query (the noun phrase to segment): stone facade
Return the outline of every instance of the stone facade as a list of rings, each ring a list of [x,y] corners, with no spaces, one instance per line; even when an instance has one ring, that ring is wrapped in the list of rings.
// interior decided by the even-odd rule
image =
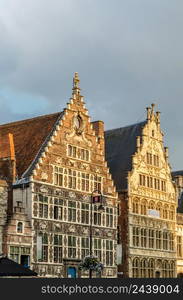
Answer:
[[[0,180],[0,254],[4,253],[3,252],[2,248],[2,244],[4,232],[4,227],[6,223],[7,219],[7,212],[8,202],[7,204],[8,196],[8,186],[5,180]]]
[[[3,246],[3,254],[20,264],[26,266],[24,267],[29,267],[31,262],[32,256],[32,229],[30,223],[22,205],[22,201],[16,203],[18,204],[14,207],[14,211],[12,215],[8,217],[8,219],[5,226],[4,225]]]
[[[176,213],[177,201],[175,189],[171,176],[171,172],[168,160],[168,149],[163,147],[163,134],[160,127],[160,121],[159,112],[154,113],[154,104],[152,107],[147,109],[147,120],[143,123],[131,126],[129,138],[136,138],[135,145],[135,150],[131,157],[131,167],[125,170],[127,184],[125,188],[121,188],[117,181],[115,181],[121,202],[121,211],[119,217],[119,221],[123,251],[123,261],[121,266],[119,266],[119,271],[123,273],[125,277],[176,277]],[[116,156],[113,153],[113,159],[110,160],[110,153],[106,152],[109,159],[109,166],[114,178],[117,170],[113,170],[113,164]],[[106,138],[111,140],[116,131],[109,132]],[[132,132],[137,132],[136,136],[132,136]],[[106,146],[110,148],[110,140]]]
[[[117,195],[109,170],[105,161],[104,140],[104,133],[103,122],[101,121],[91,123],[83,98],[80,94],[79,81],[77,72],[73,82],[73,94],[64,112],[60,113],[53,127],[48,133],[47,137],[37,151],[37,155],[28,167],[21,178],[14,182],[13,187],[13,201],[15,206],[17,201],[21,201],[23,207],[31,223],[32,231],[31,268],[37,272],[40,276],[55,277],[88,277],[88,273],[79,272],[78,265],[85,256],[89,255],[90,245],[89,241],[90,231],[90,210],[92,207],[92,237],[93,253],[104,266],[102,277],[117,277],[116,256],[117,207]],[[99,194],[104,210],[100,213],[98,204],[91,204],[91,195]],[[44,129],[44,118],[42,120],[40,131]],[[99,276],[94,273],[93,276]]]
[[[177,216],[177,277],[179,277],[183,278],[183,215],[182,213],[178,213]]]

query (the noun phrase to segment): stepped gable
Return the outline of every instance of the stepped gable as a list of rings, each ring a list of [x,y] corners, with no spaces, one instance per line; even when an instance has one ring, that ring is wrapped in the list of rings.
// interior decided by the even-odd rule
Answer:
[[[141,136],[142,132],[142,129],[146,123],[145,121],[139,123],[124,127],[106,131],[105,134],[105,153],[107,162],[115,184],[118,192],[127,188],[127,177],[128,173],[132,168],[132,156],[136,151],[136,140],[137,136]]]

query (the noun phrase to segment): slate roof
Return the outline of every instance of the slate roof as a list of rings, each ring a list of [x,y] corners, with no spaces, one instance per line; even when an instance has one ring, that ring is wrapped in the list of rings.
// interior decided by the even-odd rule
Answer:
[[[105,134],[105,149],[106,161],[108,162],[108,166],[118,192],[127,188],[127,177],[128,171],[132,170],[132,156],[136,150],[136,140],[137,136],[141,136],[142,132],[142,129],[146,123],[145,121],[139,123],[124,127],[106,131]]]
[[[0,150],[0,156],[5,155],[9,153],[9,146],[7,141],[7,137],[9,133],[13,134],[17,171],[18,176],[21,177],[22,175],[28,168],[34,160],[39,152],[41,148],[47,140],[51,134],[57,121],[62,117],[63,113],[64,112],[46,115],[24,120],[6,124],[0,125],[0,138],[3,145],[3,154]]]
[[[173,177],[176,176],[180,176],[178,175],[183,176],[183,170],[178,170],[180,171],[174,171],[171,173]]]
[[[37,273],[33,271],[28,268],[26,268],[23,266],[6,257],[2,257],[1,259],[0,257],[0,276],[24,276],[22,277],[29,276],[37,276]]]

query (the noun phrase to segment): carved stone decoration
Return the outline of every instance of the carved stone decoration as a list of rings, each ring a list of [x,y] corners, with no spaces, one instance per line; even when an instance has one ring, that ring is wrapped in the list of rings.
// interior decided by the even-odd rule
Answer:
[[[45,221],[41,222],[40,222],[39,226],[40,230],[46,230],[47,228],[47,222],[43,222]]]
[[[74,199],[75,197],[76,199],[76,193],[74,192],[69,192],[69,197]]]
[[[41,188],[39,189],[41,193],[48,193],[48,188],[43,185],[39,187]]]
[[[68,231],[73,233],[76,232],[76,228],[75,225],[70,225],[68,229]]]
[[[47,180],[48,178],[48,174],[44,172],[42,172],[41,175],[41,179],[43,180]]]

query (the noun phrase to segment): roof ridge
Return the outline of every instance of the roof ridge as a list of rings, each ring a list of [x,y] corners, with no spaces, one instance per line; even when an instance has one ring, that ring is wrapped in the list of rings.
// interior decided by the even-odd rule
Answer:
[[[42,115],[35,117],[27,119],[20,120],[8,123],[0,124],[0,128],[3,127],[7,127],[11,125],[14,125],[12,126],[23,124],[27,122],[28,121],[35,121],[35,119],[40,119],[45,117],[49,117],[50,115],[50,117],[54,115],[61,114],[63,111],[55,113],[54,113],[43,115]]]
[[[145,124],[146,120],[143,121],[129,125],[128,125],[121,127],[110,129],[104,131],[107,132],[108,132],[116,130],[123,129],[135,126],[136,125]]]

